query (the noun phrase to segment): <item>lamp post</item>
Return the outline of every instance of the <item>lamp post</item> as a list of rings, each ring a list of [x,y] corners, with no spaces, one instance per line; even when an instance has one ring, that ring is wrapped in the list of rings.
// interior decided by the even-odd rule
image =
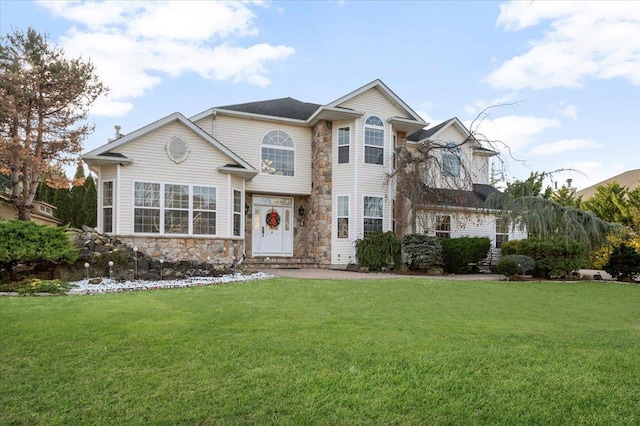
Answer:
[[[137,258],[138,247],[136,246],[133,247],[134,257],[134,279],[138,279],[138,256]]]
[[[160,265],[160,279],[163,280],[163,267],[164,259],[160,259],[159,261]]]
[[[89,277],[89,272],[90,264],[88,263],[84,263],[85,271],[85,279],[88,279]]]
[[[114,263],[113,261],[109,261],[108,263],[109,267],[109,278],[112,279],[113,279],[113,267]]]

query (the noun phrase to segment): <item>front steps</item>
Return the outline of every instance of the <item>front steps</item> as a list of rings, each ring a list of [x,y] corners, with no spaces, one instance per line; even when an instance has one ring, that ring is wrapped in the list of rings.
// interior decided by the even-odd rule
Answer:
[[[244,268],[250,270],[273,269],[307,269],[328,268],[330,265],[320,265],[317,260],[309,258],[277,257],[270,257],[247,257],[244,261]]]

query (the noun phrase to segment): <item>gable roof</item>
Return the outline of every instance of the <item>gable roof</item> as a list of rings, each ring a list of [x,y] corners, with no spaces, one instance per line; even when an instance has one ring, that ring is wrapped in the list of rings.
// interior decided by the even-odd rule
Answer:
[[[176,112],[165,117],[95,149],[81,156],[82,159],[90,165],[99,165],[119,163],[132,163],[133,160],[114,150],[147,134],[155,130],[172,122],[176,121],[184,125],[223,153],[235,162],[241,167],[237,172],[250,179],[259,172],[240,157],[180,113]]]
[[[576,193],[578,197],[582,196],[585,201],[594,195],[595,195],[599,186],[604,186],[615,181],[622,186],[632,190],[640,186],[640,169],[634,169],[622,173],[581,190]]]
[[[471,191],[453,189],[435,188],[423,185],[422,203],[426,206],[438,206],[447,207],[470,208],[480,209],[486,207],[486,200],[492,194],[501,192],[496,188],[487,184],[473,184]]]
[[[316,111],[322,105],[303,102],[290,97],[254,102],[216,107],[215,110],[226,110],[242,112],[254,114],[302,120],[308,120]]]
[[[408,116],[402,117],[396,117],[398,118],[409,119],[424,127],[428,125],[422,118],[379,79],[377,79],[328,104],[327,107],[338,107],[343,103],[375,87],[392,102],[398,107],[406,112]]]
[[[407,137],[407,142],[416,144],[425,142],[429,140],[433,141],[437,141],[441,133],[453,125],[465,138],[469,138],[473,143],[473,148],[477,153],[490,156],[497,155],[497,152],[483,147],[460,120],[456,117],[453,117],[433,127],[415,132]]]

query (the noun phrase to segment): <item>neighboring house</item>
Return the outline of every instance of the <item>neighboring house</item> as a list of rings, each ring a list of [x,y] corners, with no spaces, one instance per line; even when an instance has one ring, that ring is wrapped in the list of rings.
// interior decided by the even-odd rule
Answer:
[[[43,225],[57,226],[62,224],[62,221],[54,217],[54,211],[56,207],[50,204],[40,201],[34,200],[33,205],[34,209],[31,213],[31,220],[36,223]],[[7,194],[2,194],[0,197],[0,218],[8,220],[18,219],[18,211],[11,203],[11,197]]]
[[[199,260],[214,263],[227,263],[245,253],[249,261],[304,263],[310,266],[339,268],[355,261],[355,241],[369,233],[394,229],[395,180],[388,178],[395,166],[395,148],[428,125],[419,116],[380,80],[376,80],[326,105],[306,103],[290,98],[215,107],[189,118],[177,112],[114,140],[81,156],[98,178],[98,228],[154,257],[175,260]],[[472,157],[463,159],[472,161],[479,174],[487,172],[488,154],[478,144]],[[469,226],[467,235],[478,234]],[[484,174],[478,184],[487,184]]]
[[[416,151],[421,144],[436,147],[429,151],[434,160],[429,170],[425,170],[425,176],[417,222],[417,232],[444,238],[454,238],[463,236],[488,237],[492,242],[492,259],[497,259],[502,243],[509,240],[526,238],[526,233],[515,230],[495,211],[487,209],[485,202],[490,195],[499,191],[489,183],[490,170],[489,159],[498,154],[482,146],[459,120],[454,117],[431,128],[414,133],[407,138],[407,147]],[[434,162],[438,167],[433,167]]]
[[[599,186],[604,186],[613,182],[616,182],[623,187],[633,190],[639,186],[640,186],[640,169],[633,170],[630,170],[583,189],[576,192],[576,197],[582,197],[583,202],[595,195]]]

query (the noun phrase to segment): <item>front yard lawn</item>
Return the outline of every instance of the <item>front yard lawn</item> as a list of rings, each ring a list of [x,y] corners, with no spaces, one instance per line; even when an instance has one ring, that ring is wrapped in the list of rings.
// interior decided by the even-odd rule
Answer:
[[[452,281],[415,278],[361,281],[275,279],[197,288],[83,296],[0,298],[0,424],[295,424],[640,424],[640,286],[605,283],[523,283]]]

